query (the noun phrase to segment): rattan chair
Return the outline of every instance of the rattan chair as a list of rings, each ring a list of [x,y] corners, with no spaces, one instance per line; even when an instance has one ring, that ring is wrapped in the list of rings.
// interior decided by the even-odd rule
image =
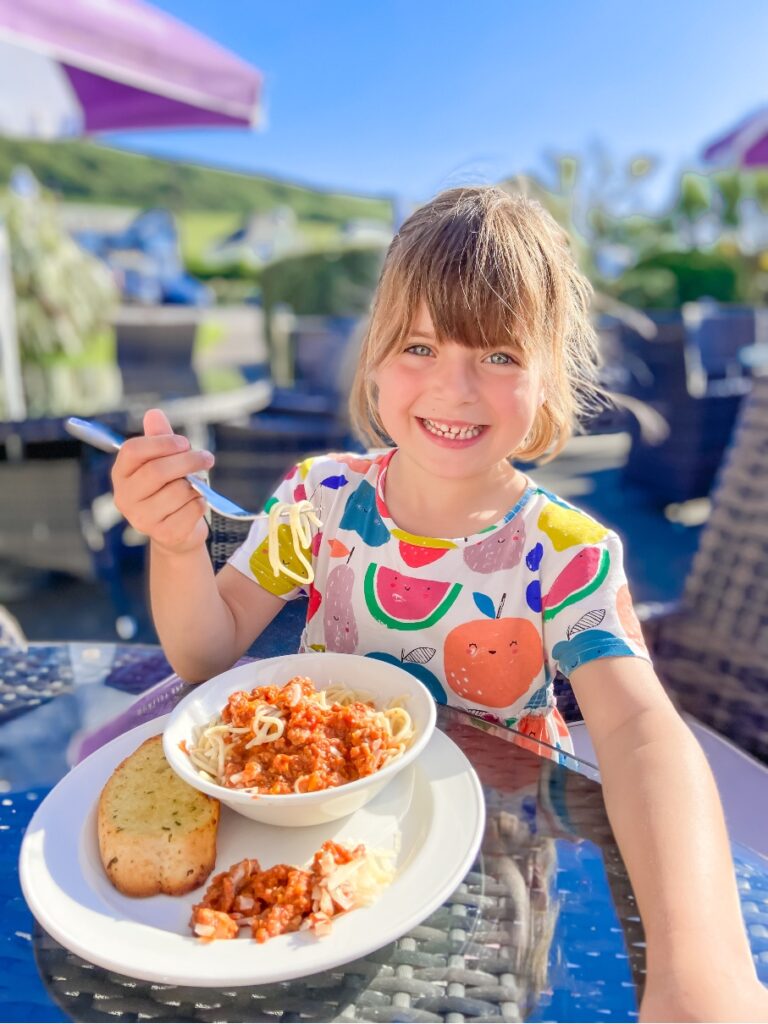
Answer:
[[[733,741],[739,747],[768,763],[768,520],[768,376],[754,378],[752,391],[742,407],[732,442],[723,463],[712,496],[712,509],[679,605],[647,618],[643,626],[660,677],[681,708]]]

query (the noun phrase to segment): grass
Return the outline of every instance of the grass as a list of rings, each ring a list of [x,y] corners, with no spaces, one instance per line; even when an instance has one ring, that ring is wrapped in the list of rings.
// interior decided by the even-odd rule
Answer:
[[[176,214],[183,260],[195,263],[204,260],[207,252],[211,246],[236,230],[242,225],[244,219],[240,214],[217,211],[191,210]],[[311,220],[299,221],[298,229],[309,251],[320,251],[333,247],[338,243],[340,236],[340,227],[336,224]]]
[[[235,231],[242,222],[242,217],[235,212],[191,210],[177,214],[177,221],[183,260],[202,261],[211,245]]]

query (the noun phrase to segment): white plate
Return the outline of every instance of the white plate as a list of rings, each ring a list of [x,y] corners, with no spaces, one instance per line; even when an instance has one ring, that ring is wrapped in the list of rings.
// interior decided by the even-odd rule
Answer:
[[[216,873],[245,857],[257,857],[264,867],[280,862],[304,864],[326,839],[360,841],[377,848],[391,848],[398,842],[397,875],[376,903],[335,919],[331,934],[321,939],[307,933],[286,934],[259,945],[248,936],[205,944],[194,938],[187,927],[192,906],[202,898],[204,886],[183,897],[127,898],[112,887],[102,869],[97,843],[96,804],[102,788],[113,769],[148,737],[162,732],[167,718],[159,718],[124,734],[98,750],[64,777],[44,800],[30,822],[20,850],[20,879],[27,903],[40,924],[66,948],[100,966],[143,980],[196,986],[255,985],[309,975],[341,965],[381,947],[408,932],[450,896],[470,868],[482,839],[485,816],[484,800],[476,774],[460,749],[438,730],[419,759],[393,779],[371,802],[345,819],[306,828],[280,828],[254,822],[222,806]]]

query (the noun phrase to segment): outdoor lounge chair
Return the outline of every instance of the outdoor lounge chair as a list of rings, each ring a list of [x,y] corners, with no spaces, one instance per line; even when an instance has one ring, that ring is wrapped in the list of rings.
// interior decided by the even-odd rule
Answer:
[[[712,508],[679,604],[637,606],[657,673],[679,708],[729,740],[737,747],[768,764],[768,375],[754,378],[752,391],[743,404],[731,444],[724,458],[712,496]],[[581,717],[570,683],[558,676],[554,682],[559,707],[566,721],[575,722]]]
[[[754,378],[752,391],[742,407],[732,442],[726,454],[712,497],[712,508],[679,605],[646,616],[643,628],[661,678],[682,709],[733,741],[739,747],[768,763],[768,530],[768,376]]]

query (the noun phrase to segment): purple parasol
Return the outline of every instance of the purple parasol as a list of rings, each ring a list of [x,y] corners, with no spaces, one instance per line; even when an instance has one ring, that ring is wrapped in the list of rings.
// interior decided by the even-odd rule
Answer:
[[[253,126],[257,121],[262,78],[259,71],[195,30],[140,0],[0,0],[0,133],[25,137],[49,138],[120,130],[198,126]]]
[[[755,168],[768,165],[768,108],[762,108],[744,119],[726,134],[709,144],[704,151],[703,158],[706,162],[727,167]]]

